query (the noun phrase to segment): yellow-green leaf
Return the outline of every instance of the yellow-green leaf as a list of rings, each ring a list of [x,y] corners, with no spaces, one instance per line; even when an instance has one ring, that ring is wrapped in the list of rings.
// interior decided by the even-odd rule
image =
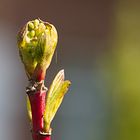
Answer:
[[[53,81],[48,92],[46,102],[46,106],[44,116],[44,122],[45,128],[44,128],[46,131],[50,129],[50,125],[58,109],[61,104],[65,94],[68,90],[70,83],[70,81],[66,80],[65,82],[64,79],[64,70],[61,70],[56,76]]]

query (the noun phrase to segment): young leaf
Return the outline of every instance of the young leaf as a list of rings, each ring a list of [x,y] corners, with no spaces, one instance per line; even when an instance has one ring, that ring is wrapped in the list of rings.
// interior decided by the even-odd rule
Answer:
[[[50,125],[58,109],[61,104],[65,94],[68,90],[70,83],[71,85],[70,81],[66,80],[65,82],[64,79],[64,70],[61,70],[56,76],[53,81],[48,92],[46,102],[46,106],[44,116],[44,122],[45,128],[44,126],[45,131],[48,131],[50,129]]]

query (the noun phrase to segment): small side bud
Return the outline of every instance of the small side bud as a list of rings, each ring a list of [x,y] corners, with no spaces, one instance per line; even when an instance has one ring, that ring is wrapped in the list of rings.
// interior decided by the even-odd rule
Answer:
[[[31,22],[29,22],[28,27],[29,31],[34,29],[34,24]]]
[[[37,20],[36,18],[33,23],[34,23],[35,28],[38,28],[39,22],[38,18]]]

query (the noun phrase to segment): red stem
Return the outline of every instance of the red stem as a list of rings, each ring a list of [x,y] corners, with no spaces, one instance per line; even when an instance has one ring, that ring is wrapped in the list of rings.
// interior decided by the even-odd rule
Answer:
[[[45,79],[46,71],[46,69],[44,70],[45,69],[38,64],[36,67],[32,76],[32,79],[35,81],[41,81]]]
[[[43,116],[45,108],[45,102],[46,92],[45,90],[43,91],[38,91],[33,94],[29,94],[29,99],[31,104],[32,116],[32,122],[33,126],[32,131],[33,140],[51,140],[51,137],[48,135],[44,136],[44,135],[39,134],[39,132],[43,132],[43,126],[44,128],[43,120]]]

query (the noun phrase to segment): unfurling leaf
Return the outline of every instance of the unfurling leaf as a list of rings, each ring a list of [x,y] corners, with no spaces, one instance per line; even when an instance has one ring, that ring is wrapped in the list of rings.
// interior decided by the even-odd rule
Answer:
[[[44,127],[45,131],[48,131],[50,127],[50,125],[58,109],[61,104],[65,94],[68,90],[69,87],[71,83],[68,80],[64,81],[64,70],[61,70],[56,76],[53,81],[48,92],[46,102],[46,106],[44,116]]]

